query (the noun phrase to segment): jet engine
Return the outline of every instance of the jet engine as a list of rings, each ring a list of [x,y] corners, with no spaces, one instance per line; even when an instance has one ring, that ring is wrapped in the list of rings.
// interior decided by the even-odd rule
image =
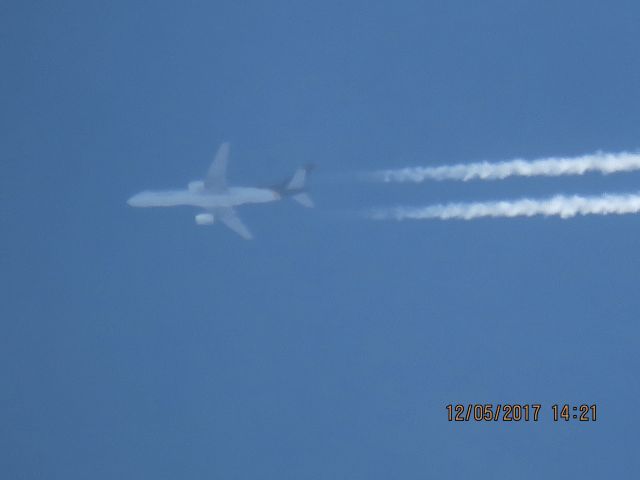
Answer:
[[[204,189],[204,182],[202,181],[192,181],[188,183],[188,190],[191,192],[198,193],[203,191]]]
[[[195,220],[198,225],[211,225],[214,223],[215,219],[214,215],[209,213],[203,213],[195,215]]]

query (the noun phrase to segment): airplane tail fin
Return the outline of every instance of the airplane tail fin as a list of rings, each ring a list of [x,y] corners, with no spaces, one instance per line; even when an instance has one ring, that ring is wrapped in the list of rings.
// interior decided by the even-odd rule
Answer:
[[[298,169],[291,178],[286,185],[286,190],[303,190],[305,185],[307,175],[313,168],[312,164]]]
[[[295,201],[301,205],[308,208],[314,207],[314,203],[312,199],[305,189],[306,179],[309,173],[313,169],[313,165],[308,165],[298,169],[291,178],[285,185],[283,193],[290,197]]]

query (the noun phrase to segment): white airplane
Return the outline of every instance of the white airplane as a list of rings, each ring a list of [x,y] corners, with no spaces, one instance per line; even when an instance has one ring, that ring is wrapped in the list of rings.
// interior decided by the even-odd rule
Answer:
[[[246,204],[274,202],[284,197],[290,197],[305,207],[314,207],[313,201],[306,192],[304,187],[307,173],[311,170],[310,166],[298,169],[290,179],[281,185],[272,188],[234,187],[227,186],[226,177],[226,172],[230,148],[229,143],[223,143],[219,148],[204,180],[189,182],[187,190],[153,191],[144,191],[133,196],[126,202],[132,207],[158,207],[191,206],[202,208],[204,212],[196,214],[195,220],[198,225],[212,225],[217,218],[228,227],[245,239],[252,239],[252,234],[236,214],[234,207]]]

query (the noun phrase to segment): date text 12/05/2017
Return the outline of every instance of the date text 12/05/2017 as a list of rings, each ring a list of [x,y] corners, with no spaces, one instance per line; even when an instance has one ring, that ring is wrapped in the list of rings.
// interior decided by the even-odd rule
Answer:
[[[446,404],[448,422],[465,422],[471,421],[482,422],[495,422],[499,421],[508,422],[531,421],[535,422],[539,421],[542,408],[542,404],[488,404]],[[575,420],[581,422],[597,421],[597,404],[566,404],[553,404],[551,408],[552,418],[554,422]]]

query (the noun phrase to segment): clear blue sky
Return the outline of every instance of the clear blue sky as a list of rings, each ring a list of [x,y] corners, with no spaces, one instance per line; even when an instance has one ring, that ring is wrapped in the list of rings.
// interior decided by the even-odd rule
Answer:
[[[640,7],[636,1],[334,1],[41,2],[8,0],[0,8],[1,95],[0,262],[0,477],[25,479],[202,478],[273,479],[576,478],[632,477],[640,468],[639,450],[640,220],[637,216],[387,223],[368,222],[349,213],[363,207],[577,193],[637,192],[640,174],[405,186],[364,185],[346,180],[341,174],[379,168],[628,150],[640,148]],[[247,243],[222,227],[197,227],[190,209],[140,211],[126,206],[126,198],[141,189],[179,187],[204,174],[221,140],[232,141],[230,181],[254,185],[279,180],[307,161],[319,166],[311,186],[318,208],[310,212],[288,202],[243,208],[241,214],[257,238]],[[543,403],[539,423],[448,423],[446,403]],[[600,416],[595,424],[553,423],[551,404],[597,403]]]

